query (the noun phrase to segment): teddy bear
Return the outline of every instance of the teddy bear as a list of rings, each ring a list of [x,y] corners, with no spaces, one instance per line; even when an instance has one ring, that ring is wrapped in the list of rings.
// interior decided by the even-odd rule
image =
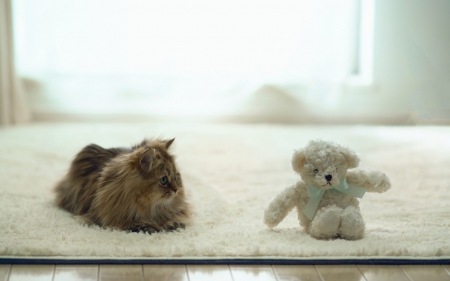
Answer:
[[[363,239],[365,226],[360,210],[358,198],[362,198],[366,191],[371,192],[383,193],[390,189],[391,185],[389,178],[382,172],[375,170],[370,171],[356,168],[361,160],[352,149],[333,142],[320,140],[312,140],[303,148],[294,152],[291,163],[294,171],[300,174],[301,180],[288,187],[274,198],[264,212],[263,221],[269,228],[273,228],[279,224],[293,208],[297,207],[299,223],[315,239],[331,239],[340,238],[350,240]]]

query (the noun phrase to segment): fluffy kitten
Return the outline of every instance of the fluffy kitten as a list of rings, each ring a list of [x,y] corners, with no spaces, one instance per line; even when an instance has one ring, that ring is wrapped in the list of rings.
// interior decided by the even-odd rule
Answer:
[[[174,139],[166,141],[160,140],[144,140],[138,145],[128,148],[114,148],[106,149],[94,144],[88,145],[80,151],[72,163],[69,172],[57,185],[55,189],[57,196],[56,200],[59,207],[65,209],[89,223],[94,223],[103,227],[107,227],[138,232],[142,231],[150,233],[165,230],[172,230],[186,225],[189,221],[190,209],[178,170],[174,161],[174,156],[170,154],[168,150]]]

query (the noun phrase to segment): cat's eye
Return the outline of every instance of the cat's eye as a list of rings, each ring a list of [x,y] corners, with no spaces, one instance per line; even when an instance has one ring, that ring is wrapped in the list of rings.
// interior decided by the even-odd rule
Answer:
[[[314,173],[318,173],[320,171],[318,169],[314,169],[313,171]]]
[[[167,184],[168,180],[167,176],[164,176],[160,178],[160,183],[163,185]]]

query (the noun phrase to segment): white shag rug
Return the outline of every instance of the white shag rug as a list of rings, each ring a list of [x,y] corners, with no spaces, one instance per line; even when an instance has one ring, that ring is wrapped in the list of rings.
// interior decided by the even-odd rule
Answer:
[[[333,259],[346,258],[441,259],[450,257],[450,127],[299,126],[265,125],[242,125],[130,124],[34,124],[0,129],[0,258],[56,257],[71,259],[91,258],[190,259],[244,258],[255,259]],[[64,175],[76,153],[87,144],[94,143],[106,147],[123,146],[135,144],[145,137],[175,137],[174,151],[194,208],[194,224],[184,230],[168,233],[144,234],[82,226],[66,212],[57,208],[54,203],[53,185]],[[367,193],[360,203],[366,226],[365,238],[358,241],[335,240],[321,241],[313,239],[299,227],[295,210],[274,230],[269,230],[262,222],[263,211],[273,197],[299,178],[291,169],[290,161],[293,150],[302,147],[311,139],[324,139],[347,145],[359,153],[362,158],[360,168],[380,169],[390,176],[393,188],[385,194]]]

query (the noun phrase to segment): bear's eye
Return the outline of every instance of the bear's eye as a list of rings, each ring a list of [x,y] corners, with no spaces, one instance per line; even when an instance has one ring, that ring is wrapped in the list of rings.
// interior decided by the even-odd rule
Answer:
[[[168,179],[167,176],[162,176],[164,177],[160,178],[160,183],[163,185],[167,184]]]
[[[314,169],[313,171],[314,173],[318,173],[320,171],[318,169]]]

